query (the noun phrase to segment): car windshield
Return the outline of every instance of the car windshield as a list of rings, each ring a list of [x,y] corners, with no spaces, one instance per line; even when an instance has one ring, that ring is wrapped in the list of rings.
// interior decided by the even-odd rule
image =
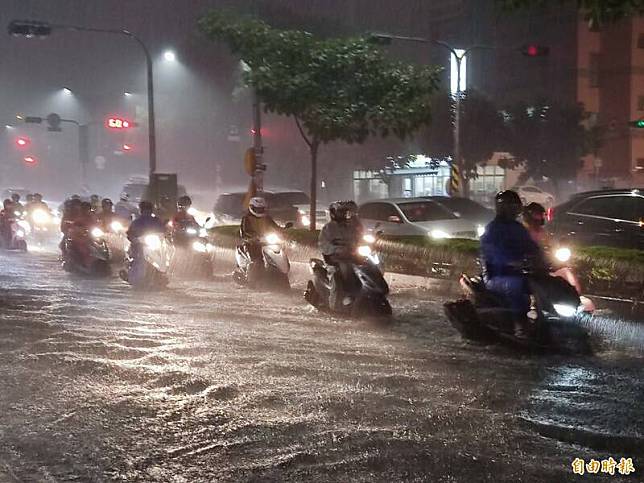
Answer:
[[[281,193],[276,193],[271,196],[270,203],[277,206],[290,205],[305,205],[309,204],[310,200],[308,195],[302,192],[283,192]]]
[[[405,216],[410,222],[422,222],[455,219],[458,217],[447,209],[433,202],[409,202],[407,203],[402,203],[398,205]]]

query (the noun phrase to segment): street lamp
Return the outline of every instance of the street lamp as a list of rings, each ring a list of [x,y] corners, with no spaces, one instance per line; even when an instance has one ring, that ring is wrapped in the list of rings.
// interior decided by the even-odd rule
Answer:
[[[69,88],[65,87],[62,90],[62,91],[64,94],[69,96],[72,95],[72,91]]]
[[[169,62],[173,62],[176,61],[176,55],[173,51],[169,50],[168,50],[164,52],[164,59]]]
[[[476,49],[493,49],[496,47],[481,45],[474,45],[464,49],[458,49],[446,42],[439,40],[435,40],[418,37],[399,36],[388,34],[377,33],[371,35],[374,40],[383,44],[389,44],[393,40],[397,40],[413,42],[434,44],[443,48],[449,51],[455,64],[450,81],[451,87],[451,92],[455,100],[455,113],[453,134],[454,140],[454,153],[452,163],[455,164],[462,176],[464,172],[462,164],[460,138],[461,100],[465,85],[462,81],[462,74],[463,60],[465,60],[469,52]],[[465,180],[462,178],[462,183],[459,187],[460,194],[467,194],[467,190],[465,186]]]
[[[8,30],[9,34],[13,36],[23,36],[29,38],[37,37],[42,38],[49,36],[54,29],[81,32],[88,32],[123,35],[136,41],[142,49],[146,59],[147,81],[148,111],[149,164],[150,180],[156,171],[156,141],[155,124],[154,99],[152,58],[148,49],[141,39],[128,30],[122,29],[104,29],[70,25],[51,24],[47,22],[28,20],[15,20],[9,23]]]

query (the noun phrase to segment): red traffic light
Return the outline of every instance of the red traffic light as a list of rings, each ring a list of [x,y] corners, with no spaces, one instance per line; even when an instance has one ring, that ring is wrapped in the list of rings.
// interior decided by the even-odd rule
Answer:
[[[530,57],[534,57],[547,56],[551,49],[547,46],[535,44],[527,44],[522,47],[521,51],[523,55]]]
[[[35,157],[31,156],[25,156],[23,159],[24,163],[30,166],[34,166],[37,164],[37,160]]]
[[[29,145],[30,143],[30,139],[27,137],[23,137],[25,136],[21,137],[18,137],[16,140],[16,144],[19,148],[23,148]]]
[[[128,152],[132,150],[132,145],[126,143],[122,145],[122,150],[126,152]]]
[[[127,129],[131,127],[135,126],[135,124],[126,119],[116,117],[112,117],[107,119],[106,126],[111,129]]]

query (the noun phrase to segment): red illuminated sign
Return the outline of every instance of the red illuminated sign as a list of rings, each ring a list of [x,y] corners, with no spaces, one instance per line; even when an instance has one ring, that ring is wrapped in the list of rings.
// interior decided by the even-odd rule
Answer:
[[[131,127],[131,125],[130,121],[126,120],[127,119],[112,117],[114,118],[108,118],[106,124],[108,128],[113,129],[127,129]]]

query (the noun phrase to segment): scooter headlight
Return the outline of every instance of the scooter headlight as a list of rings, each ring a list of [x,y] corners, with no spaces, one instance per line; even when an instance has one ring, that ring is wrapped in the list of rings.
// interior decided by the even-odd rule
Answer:
[[[18,222],[17,220],[17,224],[25,233],[29,233],[31,231],[31,227],[29,223],[27,221],[23,220],[19,220]]]
[[[193,242],[192,246],[194,250],[200,253],[206,253],[207,251],[207,245],[199,241],[194,241],[196,242]]]
[[[196,208],[192,207],[190,207],[189,209],[188,207],[187,214],[188,214],[194,217],[195,216],[198,214],[198,210]]]
[[[367,234],[363,236],[363,241],[370,244],[375,243],[376,239],[374,235],[370,234]]]
[[[565,304],[554,304],[553,306],[558,315],[567,318],[573,317],[576,314],[577,310],[574,306],[569,305]]]
[[[104,235],[104,231],[97,227],[94,227],[91,231],[91,233],[92,237],[97,238],[102,238]]]
[[[309,226],[310,224],[310,218],[306,215],[302,214],[301,217],[301,222],[303,226]]]
[[[37,209],[32,213],[31,217],[33,221],[36,225],[43,225],[49,223],[50,219],[50,215],[44,210],[42,209]]]
[[[187,234],[190,235],[197,235],[197,230],[194,228],[187,228],[186,231]]]
[[[563,247],[556,250],[554,255],[557,260],[564,263],[569,261],[571,259],[572,253],[570,249],[566,247]]]
[[[361,245],[363,246],[359,246],[357,250],[358,254],[363,257],[368,257],[370,256],[372,252],[370,247],[366,245]]]
[[[114,220],[116,221],[112,221],[112,222],[110,225],[111,230],[115,232],[115,233],[119,233],[123,231],[124,231],[124,227],[122,223],[118,221]]]
[[[25,234],[25,232],[24,231],[19,229],[19,230],[16,231],[16,236],[19,238],[24,238]]]
[[[154,250],[158,250],[161,246],[162,245],[161,238],[157,235],[149,234],[151,235],[146,235],[144,238],[144,242],[146,246],[150,249]]]
[[[273,233],[269,233],[271,234],[266,235],[265,240],[267,244],[272,245],[278,245],[282,243],[281,239],[278,234]]]
[[[478,225],[477,228],[477,235],[479,238],[484,235],[485,231],[485,227],[481,225]]]

